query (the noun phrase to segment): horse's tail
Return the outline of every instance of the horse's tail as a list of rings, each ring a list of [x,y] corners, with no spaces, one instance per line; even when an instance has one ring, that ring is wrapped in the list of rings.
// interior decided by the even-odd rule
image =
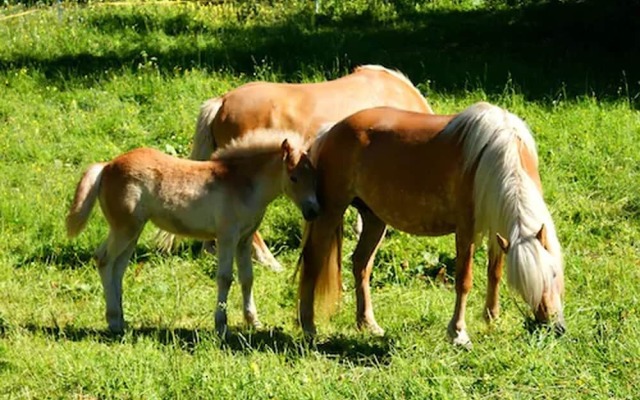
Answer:
[[[204,102],[201,106],[196,127],[196,132],[193,138],[193,144],[191,153],[189,158],[193,160],[200,160],[198,161],[208,160],[216,149],[216,145],[211,126],[223,102],[221,97],[215,97]]]
[[[533,235],[540,230],[543,222],[552,232],[554,252],[560,256],[553,223],[541,193],[522,165],[520,151],[523,146],[531,157],[536,170],[538,166],[538,159],[535,142],[527,126],[521,119],[505,110],[487,103],[478,103],[468,108],[453,119],[446,129],[460,134],[463,148],[465,170],[472,171],[475,167],[473,192],[474,203],[475,231],[478,239],[485,234],[490,234],[490,246],[497,246],[496,232],[508,239],[509,243],[515,243],[519,237]],[[547,285],[553,275],[552,267],[547,263],[537,261],[538,254],[530,247],[524,245],[510,248],[507,254],[507,273],[508,283],[519,292],[528,303],[534,307],[540,302],[544,286]]]
[[[317,221],[310,221],[305,224],[301,245],[302,251],[298,261],[296,272],[300,272],[299,290],[299,299],[303,287],[309,284],[313,285],[314,296],[320,313],[324,315],[331,315],[339,302],[342,289],[341,275],[342,259],[343,226],[341,220],[328,232],[324,232],[325,228],[321,228],[324,224],[320,225]]]
[[[216,97],[207,100],[201,106],[196,126],[196,131],[193,138],[192,150],[189,158],[193,160],[203,161],[208,160],[216,149],[216,145],[211,126],[216,115],[222,105],[222,97]],[[169,253],[176,243],[176,235],[162,230],[158,230],[154,239],[157,248],[161,251]]]
[[[99,193],[100,185],[103,169],[109,163],[97,163],[92,165],[87,169],[77,185],[73,202],[66,218],[67,235],[72,238],[78,235],[85,227],[96,200]]]

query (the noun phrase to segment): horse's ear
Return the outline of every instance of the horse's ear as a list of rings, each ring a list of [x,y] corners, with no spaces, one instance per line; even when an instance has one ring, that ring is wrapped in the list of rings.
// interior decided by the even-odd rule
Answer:
[[[288,141],[288,139],[284,139],[281,145],[281,146],[283,161],[288,159],[290,157],[292,150],[292,148]]]
[[[536,235],[536,237],[540,242],[544,248],[548,250],[547,232],[546,227],[543,223],[541,227],[541,228]]]
[[[497,242],[500,247],[505,254],[508,252],[510,245],[509,241],[498,233],[496,233],[496,236]]]

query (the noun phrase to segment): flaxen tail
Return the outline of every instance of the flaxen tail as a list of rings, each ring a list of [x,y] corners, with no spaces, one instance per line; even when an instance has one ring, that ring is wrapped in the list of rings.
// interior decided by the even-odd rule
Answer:
[[[85,227],[90,214],[99,193],[101,177],[103,170],[107,163],[97,163],[92,165],[87,169],[77,186],[73,202],[66,218],[67,235],[72,238],[78,235]]]
[[[326,223],[319,224],[315,221],[307,222],[304,230],[302,242],[302,251],[298,261],[297,270],[300,274],[300,290],[307,284],[313,284],[315,301],[320,315],[328,316],[334,312],[339,302],[342,289],[341,275],[343,230],[342,220],[339,220],[331,230],[327,232],[321,227],[327,227]]]
[[[193,160],[197,160],[201,161],[208,160],[216,149],[216,144],[212,132],[211,126],[216,115],[222,105],[222,97],[217,97],[208,100],[203,103],[201,107],[197,122],[196,132],[193,138],[193,144],[191,153],[189,158]]]
[[[196,126],[196,131],[193,138],[192,150],[189,159],[200,161],[208,160],[216,149],[216,145],[211,126],[216,115],[222,105],[222,97],[216,97],[205,101],[201,106]],[[166,231],[158,230],[154,238],[157,248],[166,253],[170,252],[177,242],[175,235]]]

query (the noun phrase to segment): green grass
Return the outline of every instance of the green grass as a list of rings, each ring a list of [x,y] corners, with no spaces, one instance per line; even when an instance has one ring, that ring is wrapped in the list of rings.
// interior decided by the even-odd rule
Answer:
[[[595,1],[507,8],[495,2],[428,1],[411,8],[408,1],[352,2],[350,8],[328,0],[312,28],[309,2],[219,6],[177,5],[120,6],[63,4],[62,12],[42,6],[30,14],[0,21],[0,397],[26,398],[635,398],[640,384],[640,164],[638,97],[637,37],[605,31],[604,24],[618,14],[618,27],[629,21],[622,5],[594,14]],[[251,80],[317,81],[338,76],[360,63],[380,63],[406,71],[440,113],[453,113],[480,99],[509,108],[528,122],[538,143],[545,196],[553,215],[565,253],[567,334],[559,339],[544,331],[528,332],[521,310],[527,309],[514,293],[502,291],[502,318],[489,326],[480,318],[486,287],[484,248],[475,255],[476,271],[467,321],[475,348],[465,352],[448,344],[445,329],[456,297],[450,283],[433,281],[431,272],[455,258],[452,237],[422,239],[391,231],[377,255],[373,281],[373,298],[378,321],[388,333],[381,339],[357,332],[354,326],[355,301],[348,257],[356,242],[348,231],[345,246],[345,292],[341,310],[330,320],[321,322],[319,339],[313,347],[303,341],[295,322],[296,286],[291,280],[300,240],[300,216],[293,206],[281,199],[270,209],[261,230],[288,272],[278,275],[256,265],[255,297],[265,330],[249,331],[242,326],[240,293],[234,284],[230,306],[231,341],[224,346],[213,332],[216,260],[187,245],[171,258],[157,253],[152,246],[153,227],[146,229],[125,279],[124,306],[130,329],[120,338],[104,332],[102,288],[90,256],[107,231],[101,213],[95,212],[85,232],[72,242],[65,237],[63,221],[77,180],[87,165],[141,145],[187,156],[200,102]],[[587,21],[605,21],[585,28],[576,20],[562,20],[570,12]],[[0,7],[0,17],[20,12],[21,6]]]

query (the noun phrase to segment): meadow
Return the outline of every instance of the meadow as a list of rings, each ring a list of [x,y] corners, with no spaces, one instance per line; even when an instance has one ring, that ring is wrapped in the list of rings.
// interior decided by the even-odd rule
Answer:
[[[640,385],[640,106],[640,34],[634,16],[636,2],[568,1],[433,0],[427,1],[323,0],[316,15],[311,1],[101,3],[3,2],[0,13],[0,398],[276,398],[280,399],[495,398],[637,398]],[[359,64],[381,64],[405,72],[439,113],[454,113],[481,99],[505,107],[526,120],[537,142],[545,198],[554,218],[565,256],[567,333],[563,337],[529,327],[525,303],[504,286],[501,318],[488,326],[481,317],[486,287],[486,251],[476,251],[474,283],[466,322],[475,347],[469,351],[450,346],[445,333],[455,302],[452,276],[454,237],[418,238],[390,230],[377,256],[372,281],[377,320],[387,333],[379,339],[355,330],[355,300],[348,256],[355,246],[354,233],[346,229],[343,302],[336,315],[319,323],[319,336],[313,345],[304,340],[295,319],[297,285],[293,277],[301,233],[301,214],[283,198],[270,207],[260,231],[287,271],[278,274],[256,264],[255,296],[264,329],[248,330],[243,325],[238,284],[233,285],[228,315],[233,337],[222,344],[213,327],[216,258],[202,252],[198,243],[186,240],[175,255],[166,256],[153,248],[154,227],[147,226],[124,280],[124,310],[130,328],[120,337],[106,332],[102,288],[91,255],[108,231],[100,212],[94,212],[86,231],[75,240],[67,240],[63,223],[78,179],[86,166],[143,145],[187,157],[200,103],[252,80],[312,82],[339,77]]]

